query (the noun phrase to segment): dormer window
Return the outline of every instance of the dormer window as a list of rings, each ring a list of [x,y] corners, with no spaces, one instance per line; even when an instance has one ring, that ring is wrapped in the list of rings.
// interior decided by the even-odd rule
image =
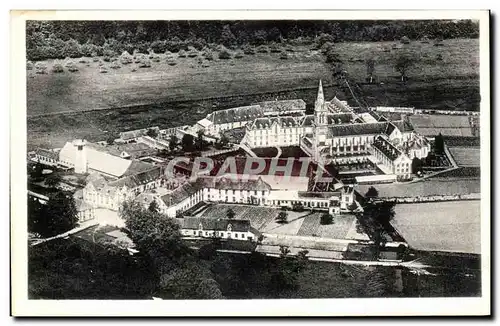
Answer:
[[[227,229],[228,232],[231,232],[232,230],[232,225],[230,224],[228,224]]]
[[[199,223],[199,230],[203,230],[203,227],[202,223]]]

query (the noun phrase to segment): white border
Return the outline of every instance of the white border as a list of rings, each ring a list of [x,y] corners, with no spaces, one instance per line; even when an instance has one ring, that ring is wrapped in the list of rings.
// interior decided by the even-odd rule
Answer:
[[[218,316],[256,316],[319,316],[448,315],[484,315],[490,312],[490,163],[489,145],[490,141],[489,47],[489,13],[485,11],[289,11],[44,11],[40,12],[28,11],[11,13],[10,101],[11,148],[16,149],[11,151],[11,235],[12,279],[12,313],[16,316]],[[268,300],[180,301],[90,301],[70,300],[65,301],[27,300],[26,189],[25,151],[26,147],[26,105],[25,36],[24,23],[26,19],[68,19],[83,20],[87,19],[118,20],[187,19],[326,19],[330,20],[353,19],[433,19],[480,19],[480,63],[481,123],[482,199],[481,203],[482,223],[482,265],[483,297],[477,298],[342,299]]]

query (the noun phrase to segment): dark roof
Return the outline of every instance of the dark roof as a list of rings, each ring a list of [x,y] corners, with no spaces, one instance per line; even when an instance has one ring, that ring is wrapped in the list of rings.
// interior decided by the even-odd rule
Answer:
[[[413,125],[406,120],[401,120],[397,121],[392,121],[391,123],[395,125],[401,132],[407,132],[414,131],[414,129]]]
[[[375,142],[371,145],[374,147],[378,149],[388,158],[392,161],[396,160],[402,153],[399,149],[398,149],[389,141],[383,137],[381,136],[377,136],[374,141]]]
[[[160,178],[161,176],[161,171],[159,167],[155,167],[147,171],[128,176],[109,183],[110,186],[119,187],[124,185],[130,188],[134,188],[147,183],[151,182]]]
[[[37,155],[47,158],[52,159],[57,161],[59,157],[58,158],[58,153],[45,149],[43,149],[39,148],[35,151]]]
[[[303,191],[299,191],[298,193],[299,197],[306,198],[312,198],[327,199],[333,196],[340,196],[340,192],[319,192]]]
[[[392,133],[396,128],[396,127],[393,123],[389,122],[386,129],[385,134],[389,136],[389,135],[393,134]]]
[[[229,227],[231,228],[231,231],[243,232],[247,232],[251,229],[251,225],[249,220],[230,219],[216,219],[208,218],[190,217],[186,217],[180,220],[182,229],[200,229],[200,223],[203,230],[228,231]]]
[[[152,170],[156,168],[158,168],[149,163],[143,162],[145,161],[136,160],[132,160],[130,165],[123,175],[122,176],[122,177],[131,176],[145,172]]]
[[[352,121],[353,115],[350,113],[339,113],[337,114],[328,114],[327,117],[327,123],[330,124],[338,124],[338,120],[339,121],[342,123],[348,123]]]
[[[378,122],[376,123],[366,123],[348,124],[332,125],[328,126],[328,135],[331,137],[339,136],[358,135],[372,135],[384,133],[387,127],[387,122]]]
[[[200,187],[212,188],[216,189],[229,190],[238,190],[263,191],[271,189],[270,185],[263,181],[260,177],[256,179],[249,179],[245,180],[226,177],[222,177],[219,179],[212,177],[201,177],[196,180]]]
[[[171,192],[161,197],[162,201],[168,206],[171,206],[179,203],[197,192],[202,188],[201,184],[194,182],[187,182],[182,185]]]

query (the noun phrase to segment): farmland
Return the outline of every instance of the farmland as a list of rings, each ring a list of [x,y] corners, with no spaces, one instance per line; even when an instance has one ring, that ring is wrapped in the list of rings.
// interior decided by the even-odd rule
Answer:
[[[105,74],[99,73],[97,62],[77,63],[80,71],[72,73],[67,71],[59,74],[36,75],[29,70],[27,80],[28,148],[41,147],[60,147],[69,139],[79,137],[93,141],[102,140],[119,131],[157,125],[164,128],[193,123],[214,110],[250,104],[258,101],[291,98],[303,98],[310,108],[316,96],[318,80],[323,78],[326,98],[338,97],[347,100],[353,105],[357,105],[346,85],[332,79],[330,69],[318,51],[310,51],[308,46],[295,46],[288,60],[281,60],[277,53],[247,55],[240,59],[210,61],[209,67],[202,67],[195,58],[177,58],[175,66],[169,66],[162,54],[159,62],[153,62],[151,68],[139,68],[134,73],[129,65],[115,70],[111,69]],[[340,43],[335,45],[343,66],[348,72],[350,80],[357,83],[356,94],[364,98],[369,105],[413,106],[420,108],[479,110],[478,62],[478,39],[453,39],[444,41],[443,48],[413,41],[403,49],[384,52],[383,47],[392,43],[382,42]],[[408,73],[409,79],[404,85],[400,81],[392,63],[398,51],[409,51],[419,56]],[[372,56],[376,58],[375,72],[377,84],[366,84],[366,59]],[[45,116],[38,115],[70,111],[77,113]],[[439,54],[443,57],[442,61],[433,60]],[[49,72],[53,61],[48,61]]]
[[[480,167],[480,147],[449,147],[450,152],[458,166],[463,167]]]
[[[469,137],[476,136],[475,131],[471,124],[472,117],[466,116],[436,115],[414,115],[409,118],[411,123],[419,134],[427,136],[435,136],[441,133],[442,135],[449,136]],[[477,118],[473,120],[478,120]]]

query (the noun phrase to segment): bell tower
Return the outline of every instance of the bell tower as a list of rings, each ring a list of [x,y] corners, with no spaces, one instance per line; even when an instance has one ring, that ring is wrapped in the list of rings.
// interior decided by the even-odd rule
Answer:
[[[82,139],[77,140],[73,141],[73,145],[75,149],[75,162],[74,169],[75,173],[77,173],[82,174],[87,173],[87,154],[86,141]]]
[[[327,110],[325,105],[324,94],[323,89],[322,82],[320,79],[317,97],[315,104],[314,130],[315,146],[315,158],[318,162],[320,155],[320,149],[326,145],[327,123]]]

